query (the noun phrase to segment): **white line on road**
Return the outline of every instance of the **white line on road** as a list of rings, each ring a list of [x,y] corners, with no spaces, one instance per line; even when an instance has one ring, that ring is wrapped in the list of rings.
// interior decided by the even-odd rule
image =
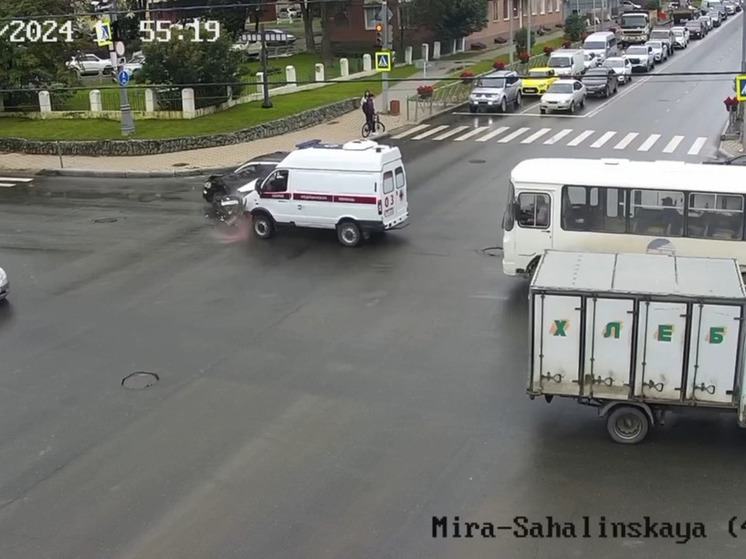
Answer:
[[[684,138],[684,136],[674,136],[671,141],[667,144],[663,150],[662,149],[663,153],[673,153],[679,145]]]
[[[498,139],[498,143],[507,143],[511,141],[521,135],[530,130],[530,128],[526,127],[522,128],[521,128],[499,140]]]
[[[575,147],[579,145],[595,132],[594,130],[586,130],[580,134],[567,144],[568,147]]]
[[[645,152],[649,151],[649,150],[658,140],[662,136],[659,134],[651,134],[643,143],[638,149],[638,151]]]
[[[0,183],[0,187],[7,188],[13,187],[16,185],[13,183]]]
[[[30,182],[34,180],[33,178],[8,177],[0,177],[0,181],[4,181],[25,182]]]
[[[482,137],[479,138],[475,141],[480,142],[485,142],[504,132],[510,128],[508,127],[500,127]]]
[[[438,141],[443,140],[461,132],[470,127],[467,126],[459,126],[445,133],[434,138],[433,139],[433,140]]]
[[[422,124],[405,131],[404,132],[392,137],[392,139],[400,139],[405,138],[411,135],[426,129],[431,126],[427,124]]]
[[[616,150],[621,150],[626,148],[639,134],[634,132],[628,134],[613,148]]]
[[[609,141],[612,137],[616,135],[617,132],[613,131],[609,131],[604,134],[589,147],[594,148],[599,148]]]
[[[707,141],[707,137],[698,137],[692,145],[688,152],[688,155],[698,155],[700,151]],[[745,15],[741,17],[746,17]]]
[[[544,145],[553,145],[573,131],[573,129],[564,129],[553,136],[544,142]]]
[[[446,125],[441,125],[423,133],[413,137],[412,140],[421,140],[446,129],[450,126]]]
[[[522,144],[529,144],[533,143],[533,142],[546,134],[551,131],[551,128],[543,128],[533,134],[527,138],[521,141]]]
[[[474,129],[468,133],[454,139],[454,141],[463,141],[481,133],[489,128],[488,126],[481,126]]]

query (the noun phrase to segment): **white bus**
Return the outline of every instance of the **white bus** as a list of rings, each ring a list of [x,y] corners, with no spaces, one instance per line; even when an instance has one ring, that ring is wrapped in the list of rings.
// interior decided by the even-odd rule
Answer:
[[[746,169],[729,166],[660,161],[646,162],[615,159],[571,159],[547,158],[521,161],[511,172],[508,204],[503,220],[503,270],[506,275],[530,277],[544,251],[548,249],[597,252],[674,253],[678,255],[738,259],[742,273],[746,272],[746,243],[744,233],[744,199],[746,195]]]

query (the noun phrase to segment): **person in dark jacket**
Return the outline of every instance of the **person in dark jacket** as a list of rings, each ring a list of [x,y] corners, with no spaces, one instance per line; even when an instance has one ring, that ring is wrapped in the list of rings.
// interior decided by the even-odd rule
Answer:
[[[375,119],[374,121],[375,112],[374,95],[370,91],[366,91],[363,98],[362,103],[362,110],[365,115],[367,124],[369,128],[371,134],[375,134]]]

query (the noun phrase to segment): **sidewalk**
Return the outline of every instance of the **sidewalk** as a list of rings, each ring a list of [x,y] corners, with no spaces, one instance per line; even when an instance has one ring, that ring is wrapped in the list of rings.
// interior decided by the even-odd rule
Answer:
[[[117,157],[60,156],[52,155],[33,155],[14,153],[0,153],[0,170],[73,176],[122,177],[164,177],[197,175],[224,172],[232,169],[250,158],[275,151],[287,151],[292,149],[300,142],[315,139],[328,143],[340,143],[360,139],[364,116],[358,109],[332,121],[283,135],[227,146],[147,156]],[[508,53],[510,47],[506,44],[493,49],[486,49],[478,54],[458,54],[433,62],[427,70],[422,70],[413,75],[410,81],[391,83],[389,89],[389,100],[400,100],[401,115],[396,116],[382,114],[381,119],[387,130],[386,134],[374,139],[383,140],[388,137],[397,129],[407,124],[406,115],[407,98],[415,94],[418,86],[435,83],[447,77],[461,68]],[[559,30],[540,37],[540,43],[563,35],[563,31]],[[380,96],[377,100],[377,109],[383,113],[382,101]]]

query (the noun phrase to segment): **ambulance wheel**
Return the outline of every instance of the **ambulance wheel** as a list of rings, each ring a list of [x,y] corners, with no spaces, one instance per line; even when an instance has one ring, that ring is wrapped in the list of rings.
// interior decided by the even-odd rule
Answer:
[[[360,227],[353,221],[347,221],[340,223],[337,227],[337,234],[339,242],[346,247],[355,247],[361,242],[362,236]]]
[[[252,228],[255,236],[260,239],[269,239],[274,232],[274,224],[270,216],[264,213],[257,213],[252,216]]]
[[[612,440],[617,443],[631,445],[641,443],[646,437],[649,431],[650,425],[650,420],[643,410],[637,407],[632,406],[620,405],[612,410],[607,419],[607,430]]]

